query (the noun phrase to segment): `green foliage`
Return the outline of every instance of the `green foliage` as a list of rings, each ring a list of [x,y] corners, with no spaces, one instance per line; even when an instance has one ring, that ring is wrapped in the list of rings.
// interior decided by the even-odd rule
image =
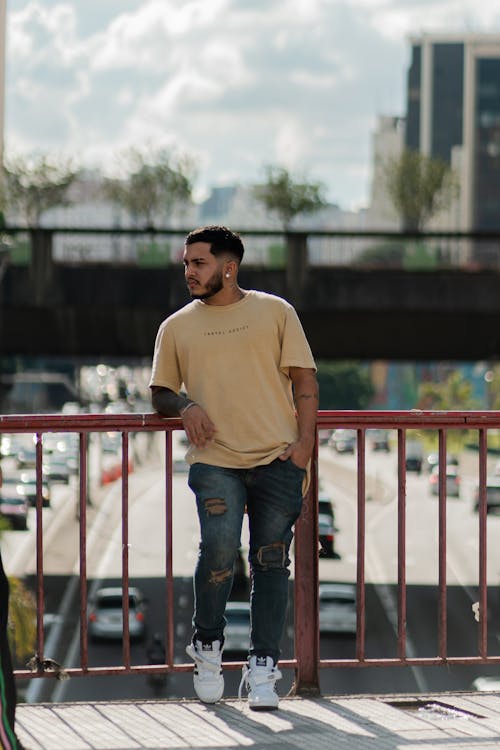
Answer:
[[[457,194],[458,184],[455,176],[447,163],[440,159],[429,157],[415,150],[406,149],[399,157],[388,160],[384,170],[385,188],[391,201],[403,224],[403,228],[408,231],[421,231],[426,223],[440,210],[448,206],[453,198]]]
[[[19,212],[29,227],[39,226],[41,214],[48,209],[68,204],[67,193],[70,186],[78,174],[77,170],[73,168],[71,161],[59,157],[43,154],[31,156],[18,156],[6,161],[3,172],[2,203],[9,210]]]
[[[488,372],[486,380],[487,381],[488,399],[488,408],[492,410],[500,410],[500,365],[498,364],[492,366]]]
[[[473,391],[472,384],[468,381],[458,372],[452,372],[443,383],[431,382],[422,383],[419,388],[419,397],[418,408],[434,410],[454,410],[461,411],[477,409],[478,405],[473,396]]]
[[[9,578],[10,595],[9,600],[9,615],[8,634],[12,655],[20,660],[32,655],[34,651],[36,635],[36,605],[34,597],[21,580],[17,578]]]
[[[464,411],[477,409],[479,406],[473,397],[473,385],[458,372],[452,372],[443,383],[433,382],[422,383],[419,387],[419,395],[418,408],[427,410],[440,411]],[[467,443],[477,437],[467,430],[448,430],[447,435],[449,448],[453,450],[460,450]]]
[[[265,166],[266,181],[263,185],[257,186],[254,190],[254,195],[257,200],[263,203],[268,210],[277,214],[285,229],[288,229],[293,218],[299,214],[314,213],[326,205],[323,195],[324,191],[323,185],[319,183],[296,180],[286,168],[277,166]]]
[[[175,158],[165,149],[145,152],[131,147],[121,158],[122,165],[127,175],[123,178],[109,178],[104,181],[103,192],[108,199],[123,207],[138,221],[142,221],[147,226],[154,226],[154,214],[160,210],[168,213],[176,203],[186,202],[191,197],[193,164],[188,158]]]
[[[317,374],[320,394],[320,410],[339,409],[354,410],[367,408],[374,394],[374,390],[371,380],[369,368],[358,363],[346,361],[340,362],[333,362],[319,361]]]

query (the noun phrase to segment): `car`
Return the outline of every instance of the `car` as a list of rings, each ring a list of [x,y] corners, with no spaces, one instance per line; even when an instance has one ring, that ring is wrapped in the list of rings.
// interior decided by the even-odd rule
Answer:
[[[366,438],[369,444],[373,451],[381,451],[390,452],[389,431],[384,429],[368,429],[366,432]]]
[[[319,445],[327,445],[332,434],[332,430],[330,429],[319,429],[318,432],[318,441]]]
[[[172,462],[172,467],[173,473],[185,473],[189,472],[190,466],[188,462],[183,458],[174,458]]]
[[[88,629],[89,637],[93,640],[105,639],[110,640],[123,640],[123,600],[121,587],[104,587],[98,589],[89,606],[88,621]],[[136,587],[129,587],[129,631],[131,640],[144,640],[146,633],[146,602],[140,590]]]
[[[486,482],[486,512],[488,513],[492,510],[500,509],[500,476],[495,474],[487,477]],[[478,512],[479,508],[479,487],[477,487],[475,492],[474,505],[475,512]]]
[[[482,676],[476,678],[471,684],[471,688],[474,690],[484,692],[490,691],[495,692],[500,692],[500,676]]]
[[[356,448],[356,431],[349,429],[336,429],[332,434],[329,441],[329,445],[338,453],[354,453]]]
[[[437,466],[439,462],[439,453],[435,452],[431,452],[426,457],[424,465],[426,470],[431,473],[435,466]],[[445,463],[449,466],[459,466],[459,461],[457,456],[452,454],[453,455],[448,456]]]
[[[453,465],[449,466],[446,466],[446,492],[447,496],[460,497],[460,476],[457,467]],[[432,495],[439,495],[439,466],[435,466],[432,470],[429,479],[429,488]]]
[[[406,456],[405,465],[406,471],[413,471],[420,474],[422,470],[424,453],[423,446],[421,442],[417,440],[408,440],[406,447]]]
[[[14,474],[3,475],[3,486],[12,488],[21,497],[25,497],[30,506],[36,506],[37,490],[37,484],[36,471],[32,469],[26,469]],[[50,507],[50,489],[44,475],[43,475],[41,488],[42,496],[42,507]]]
[[[436,466],[438,466],[439,460],[439,454],[436,452],[431,452],[425,457],[424,467],[428,473],[431,473]]]
[[[335,530],[331,516],[327,514],[320,514],[318,516],[318,533],[320,548],[319,553],[320,557],[331,558],[340,558],[334,550]]]
[[[328,634],[337,633],[356,634],[357,615],[356,608],[356,588],[353,584],[345,583],[324,582],[319,584],[319,625],[320,633],[324,633]]]
[[[29,468],[36,468],[36,447],[24,447],[19,450],[16,455],[17,469]]]
[[[324,494],[320,494],[318,498],[318,512],[321,514],[325,514],[330,516],[333,522],[335,514],[333,503],[328,495]]]
[[[77,474],[79,467],[79,439],[77,435],[72,433],[46,433],[43,438],[44,455],[47,459],[49,455],[58,456],[61,460],[64,458],[71,474]]]
[[[70,475],[71,473],[66,456],[64,454],[52,453],[45,458],[43,465],[43,472],[48,481],[55,483],[59,483],[68,484],[70,480]]]
[[[227,652],[248,652],[250,643],[250,606],[248,601],[227,601],[225,613],[226,625],[224,631],[224,650]]]
[[[103,453],[107,453],[115,455],[120,453],[122,448],[122,439],[120,433],[111,431],[109,432],[101,433],[101,449]]]
[[[28,526],[28,503],[26,499],[18,494],[15,489],[0,489],[0,516],[6,519],[12,530],[27,530]]]
[[[329,497],[325,495],[320,495],[318,499],[318,532],[320,548],[319,553],[320,557],[340,559],[340,555],[335,550],[335,534],[338,530],[335,525],[335,517],[333,504]]]

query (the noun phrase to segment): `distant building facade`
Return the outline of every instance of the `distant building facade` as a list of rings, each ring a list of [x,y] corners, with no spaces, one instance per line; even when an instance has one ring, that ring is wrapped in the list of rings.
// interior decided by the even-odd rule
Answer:
[[[411,61],[408,72],[405,146],[435,158],[439,157],[449,163],[459,176],[460,192],[457,205],[450,215],[455,228],[465,230],[497,230],[500,226],[500,34],[465,34],[457,35],[425,34],[411,39]]]
[[[369,205],[367,212],[367,228],[375,230],[397,230],[400,225],[400,220],[389,196],[385,184],[385,173],[386,165],[392,160],[399,158],[403,151],[405,138],[405,119],[399,116],[379,115],[377,121],[377,126],[372,136],[372,176]]]

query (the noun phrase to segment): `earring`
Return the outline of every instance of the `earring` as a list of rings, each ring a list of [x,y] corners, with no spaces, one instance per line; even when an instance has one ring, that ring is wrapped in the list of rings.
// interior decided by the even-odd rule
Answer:
[[[230,277],[230,273],[226,273],[225,276],[227,278],[229,278]]]

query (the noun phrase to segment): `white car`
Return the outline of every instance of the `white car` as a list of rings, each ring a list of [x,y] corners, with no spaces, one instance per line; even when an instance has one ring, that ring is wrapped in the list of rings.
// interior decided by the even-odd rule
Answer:
[[[250,607],[249,602],[243,601],[229,601],[226,606],[225,617],[227,622],[224,632],[224,650],[227,652],[248,652],[250,643]]]
[[[353,584],[343,583],[319,583],[319,625],[320,633],[344,633],[355,634],[357,621],[356,604],[356,588]]]
[[[98,589],[89,607],[88,624],[88,634],[94,640],[102,639],[119,640],[123,639],[123,610],[122,587],[109,587]],[[129,587],[129,633],[131,639],[143,640],[146,634],[145,600],[138,588]]]
[[[484,676],[476,678],[471,685],[472,689],[479,691],[483,691],[500,692],[500,676]]]

